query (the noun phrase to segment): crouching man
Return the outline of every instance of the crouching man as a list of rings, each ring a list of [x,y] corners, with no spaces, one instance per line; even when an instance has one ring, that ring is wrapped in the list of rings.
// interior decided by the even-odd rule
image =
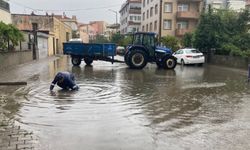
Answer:
[[[73,74],[68,72],[58,72],[51,84],[50,87],[50,91],[52,91],[56,83],[59,87],[60,87],[65,90],[77,90],[79,89],[79,85],[78,87],[75,82],[75,78]]]

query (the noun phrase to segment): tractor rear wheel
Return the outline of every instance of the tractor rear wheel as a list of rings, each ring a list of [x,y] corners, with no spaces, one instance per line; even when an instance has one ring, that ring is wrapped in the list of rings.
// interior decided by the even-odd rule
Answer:
[[[164,69],[174,69],[176,67],[177,63],[176,58],[173,56],[169,56],[171,57],[165,57],[163,60],[162,65]]]
[[[128,54],[127,58],[127,62],[130,68],[135,69],[143,69],[147,64],[147,55],[144,51],[140,50],[133,50]]]

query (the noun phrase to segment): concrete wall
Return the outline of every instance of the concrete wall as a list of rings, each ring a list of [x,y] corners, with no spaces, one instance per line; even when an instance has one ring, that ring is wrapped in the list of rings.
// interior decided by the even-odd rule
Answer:
[[[12,52],[0,52],[0,70],[1,70],[7,67],[16,65],[28,62],[33,60],[32,53],[32,51],[28,50],[28,51]]]
[[[6,24],[11,24],[12,20],[11,22],[11,14],[8,12],[4,10],[3,11],[0,7],[0,23],[1,21],[4,22]]]
[[[248,64],[250,64],[250,58],[235,57],[231,56],[214,55],[213,55],[211,59],[211,64],[220,65],[229,67],[240,68],[248,68]]]

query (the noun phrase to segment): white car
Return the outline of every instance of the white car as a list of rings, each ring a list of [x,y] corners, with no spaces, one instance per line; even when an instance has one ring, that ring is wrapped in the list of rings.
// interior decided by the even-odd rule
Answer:
[[[191,48],[184,48],[186,49],[181,49],[175,52],[173,55],[174,56],[177,58],[177,63],[179,63],[183,65],[188,64],[197,64],[201,65],[205,63],[205,58],[203,54],[199,51],[195,49]]]

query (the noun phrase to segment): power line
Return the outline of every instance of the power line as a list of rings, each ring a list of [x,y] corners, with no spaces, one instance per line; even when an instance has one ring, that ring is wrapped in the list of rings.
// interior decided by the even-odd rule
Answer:
[[[121,6],[121,4],[110,5],[106,6],[99,7],[87,8],[71,9],[50,9],[52,10],[48,9],[42,9],[32,8],[28,6],[21,4],[12,0],[8,0],[10,1],[14,4],[30,9],[34,11],[41,11],[48,12],[46,11],[53,12],[67,12],[82,11],[95,10],[102,9],[113,8],[111,7]]]

